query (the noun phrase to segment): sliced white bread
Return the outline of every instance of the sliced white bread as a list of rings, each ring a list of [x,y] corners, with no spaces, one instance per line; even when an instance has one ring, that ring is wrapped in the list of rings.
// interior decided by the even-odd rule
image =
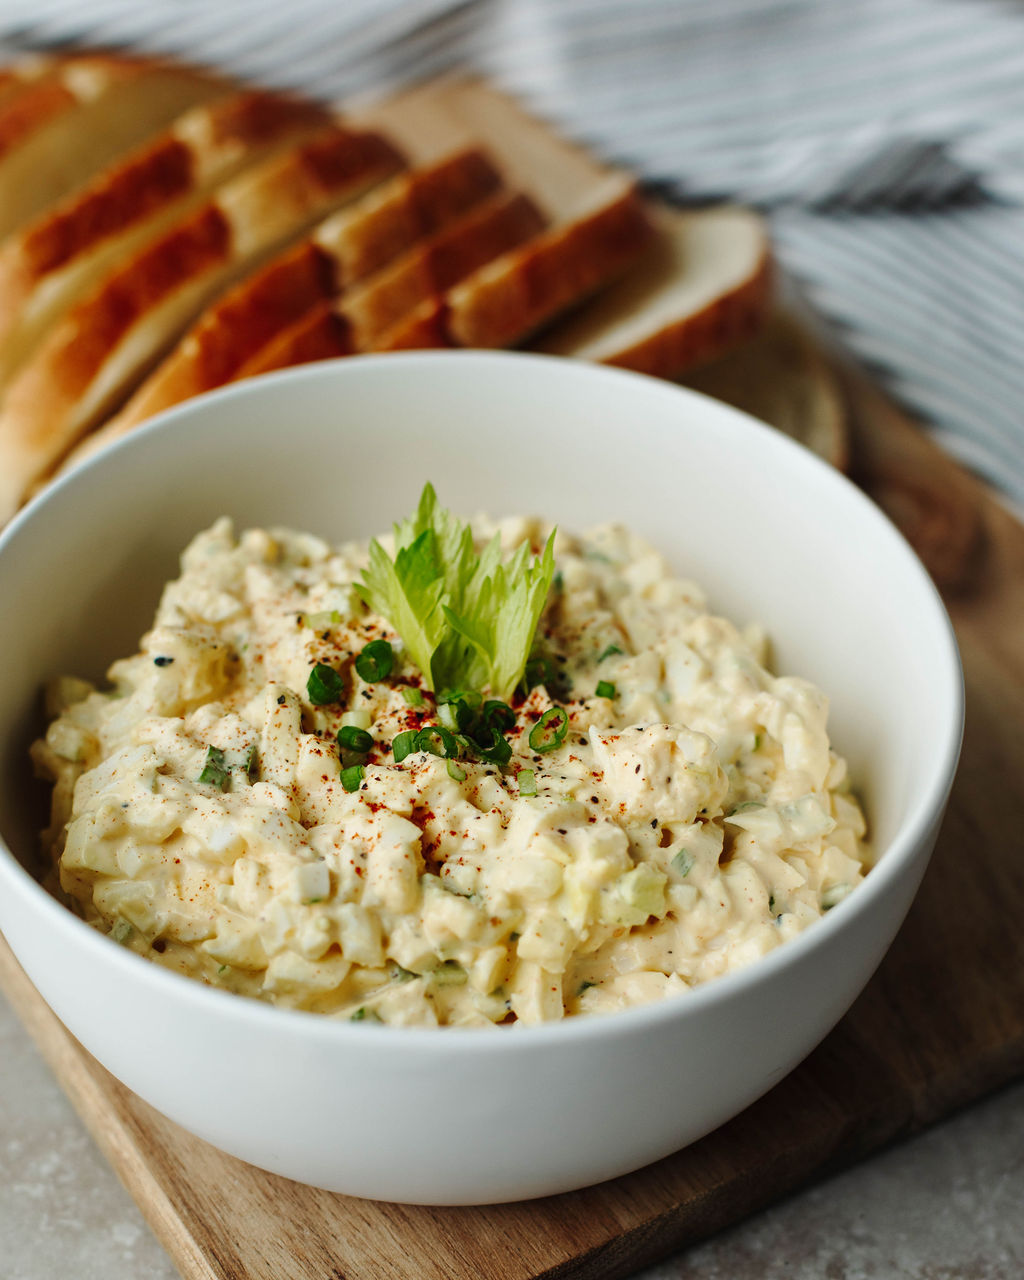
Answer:
[[[332,302],[318,306],[275,339],[241,368],[238,378],[326,358],[374,350],[385,335],[419,304],[443,293],[487,263],[542,233],[545,220],[532,201],[520,194],[505,194],[496,196],[420,246],[401,256],[392,266],[376,274],[361,287]]]
[[[769,243],[762,220],[755,213],[741,208],[721,207],[699,211],[679,211],[655,206],[651,215],[657,232],[645,254],[628,275],[581,310],[548,330],[530,345],[535,350],[597,361],[669,378],[720,355],[755,332],[769,311],[771,292]]]
[[[499,347],[517,344],[565,310],[573,307],[626,272],[643,251],[652,235],[649,220],[633,183],[616,177],[600,182],[575,214],[487,264],[437,298],[425,303],[374,345],[381,351],[425,347]]]
[[[264,342],[249,341],[249,333],[258,320],[247,306],[240,328],[221,334],[229,343],[219,353],[207,346],[206,372],[216,371],[219,385],[273,370],[374,349],[375,341],[422,299],[433,296],[496,256],[538,234],[545,221],[528,197],[506,193],[493,196],[441,231],[399,256],[390,266],[373,274],[361,285],[304,306],[292,323]],[[177,353],[183,351],[184,342],[171,360],[162,365],[117,415],[83,438],[62,462],[59,472],[69,470],[133,428],[147,416],[151,388],[164,398],[168,387],[160,385],[162,372],[174,373]],[[278,305],[271,314],[279,320],[284,309]],[[248,359],[238,362],[239,353],[252,351]],[[226,302],[211,310],[223,313]],[[301,295],[304,302],[312,290]]]
[[[20,94],[34,85],[38,80],[52,71],[57,60],[50,55],[31,54],[19,57],[16,61],[4,66],[0,66],[0,110],[4,109]]]
[[[27,87],[0,104],[0,239],[35,217],[129,148],[135,147],[191,107],[228,91],[225,82],[183,66],[146,59],[98,55],[56,59]]]
[[[46,474],[88,429],[110,414],[214,295],[329,211],[363,194],[400,168],[404,160],[379,134],[332,127],[230,181],[208,202],[112,272],[89,298],[72,308],[11,384],[0,418],[0,522],[10,517],[37,478]]]
[[[299,136],[327,126],[332,119],[324,108],[283,95],[257,91],[238,93],[192,109],[159,136],[114,163],[74,193],[0,244],[0,392],[40,339],[74,302],[84,297],[99,284],[112,261],[129,257],[144,241],[170,225],[220,183],[266,158]]]
[[[112,436],[180,401],[229,382],[265,345],[316,306],[373,273],[414,244],[457,219],[500,187],[500,174],[479,151],[470,148],[424,169],[401,173],[324,222],[311,237],[239,283],[207,309],[174,350],[142,384],[108,427]]]
[[[773,314],[760,332],[724,356],[687,374],[683,384],[728,403],[766,422],[795,439],[841,470],[847,469],[850,458],[850,432],[847,409],[838,380],[818,346],[803,327],[786,314]]]

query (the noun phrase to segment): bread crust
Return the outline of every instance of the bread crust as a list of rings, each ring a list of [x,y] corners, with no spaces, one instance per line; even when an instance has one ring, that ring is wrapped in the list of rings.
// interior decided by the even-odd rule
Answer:
[[[332,117],[322,108],[284,95],[249,90],[196,108],[179,118],[165,133],[123,158],[0,246],[0,385],[1,389],[67,309],[96,286],[115,255],[128,256],[222,182],[301,136],[329,124]]]
[[[468,347],[499,347],[517,344],[568,307],[573,306],[626,271],[648,242],[652,231],[636,188],[631,184],[598,207],[538,235],[525,244],[498,257],[449,290],[444,296],[422,305],[381,340],[378,350],[399,350],[427,346]]]
[[[665,378],[673,378],[719,356],[758,331],[769,312],[773,291],[770,246],[762,220],[750,211],[726,206],[705,210],[678,210],[652,205],[651,218],[656,231],[645,254],[630,273],[591,304],[539,335],[533,347],[546,353],[584,358]]]
[[[544,228],[544,217],[530,199],[520,193],[496,195],[440,233],[400,257],[392,267],[370,278],[362,288],[316,307],[249,360],[236,375],[238,379],[303,363],[377,349],[377,343],[410,311],[430,300],[488,261],[536,235]]]
[[[401,166],[402,158],[381,135],[333,126],[226,185],[216,197],[112,273],[91,297],[72,309],[12,384],[0,421],[0,519],[11,515],[36,477],[46,473],[89,427],[100,419],[170,345],[208,299],[258,259],[303,230],[319,216],[379,183]]]
[[[500,187],[500,176],[492,164],[475,148],[451,156],[428,168],[398,174],[351,207],[325,221],[307,241],[291,249],[235,286],[202,315],[178,346],[136,392],[115,419],[117,433],[190,396],[222,385],[236,376],[249,361],[256,361],[263,347],[317,306],[381,268],[426,236],[439,231]]]
[[[45,61],[38,73],[0,99],[0,238],[5,237],[96,173],[127,148],[137,146],[187,108],[227,92],[227,83],[219,77],[154,59],[89,54]]]
[[[676,318],[642,340],[602,360],[606,364],[664,378],[674,378],[722,355],[751,337],[760,330],[770,309],[773,293],[771,257],[767,245],[753,273],[735,288],[714,299],[698,311]]]

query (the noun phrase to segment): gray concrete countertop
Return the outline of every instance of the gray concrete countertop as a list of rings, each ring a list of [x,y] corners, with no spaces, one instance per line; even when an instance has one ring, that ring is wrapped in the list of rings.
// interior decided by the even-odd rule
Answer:
[[[643,1272],[636,1280],[1020,1280],[1024,1275],[1024,1081],[923,1134],[847,1172],[796,1195],[720,1235]],[[0,1280],[177,1280],[177,1271],[83,1127],[9,1006],[0,999]]]

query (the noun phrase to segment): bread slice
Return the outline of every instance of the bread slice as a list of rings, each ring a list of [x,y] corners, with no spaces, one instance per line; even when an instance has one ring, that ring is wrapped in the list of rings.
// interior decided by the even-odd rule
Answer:
[[[409,307],[445,288],[490,259],[539,233],[544,218],[527,197],[507,193],[494,196],[441,232],[401,255],[391,267],[374,274],[361,286],[306,307],[292,324],[264,343],[235,342],[227,349],[234,355],[250,346],[255,349],[248,360],[228,367],[225,360],[215,364],[220,384],[278,369],[374,349],[375,341],[398,321]],[[117,415],[81,440],[60,465],[60,472],[70,469],[128,431],[148,416],[147,408],[152,402],[151,389],[161,393],[162,372],[173,373],[177,355],[185,349],[184,342],[170,361],[166,362]],[[224,313],[225,304],[219,304],[212,312]],[[279,308],[272,313],[278,319],[282,313]],[[201,333],[202,324],[193,333]]]
[[[437,296],[486,263],[541,234],[545,220],[532,201],[520,194],[498,195],[367,281],[364,286],[334,301],[315,308],[248,361],[237,374],[238,378],[326,358],[374,350],[383,337],[420,303]]]
[[[331,123],[325,108],[280,94],[257,91],[238,93],[192,109],[159,136],[113,165],[0,245],[0,390],[67,308],[98,285],[113,260],[130,256],[143,242],[171,224],[220,183],[283,147],[286,143]]]
[[[769,311],[771,294],[769,242],[762,221],[755,213],[741,208],[721,207],[700,211],[681,211],[658,207],[651,211],[657,233],[644,257],[627,276],[585,308],[552,328],[531,345],[534,350],[592,360],[670,378],[720,355],[755,332]]]
[[[615,178],[602,182],[577,214],[485,265],[437,299],[425,303],[376,344],[378,350],[395,350],[419,347],[499,347],[517,344],[569,307],[577,304],[622,274],[636,261],[650,239],[650,224],[634,184]]]
[[[5,66],[0,66],[0,110],[4,109],[20,94],[29,89],[44,76],[52,73],[58,59],[52,56],[41,54],[28,54],[19,57],[16,61]]]
[[[0,104],[0,238],[5,237],[71,191],[124,151],[135,146],[191,107],[228,91],[225,81],[188,68],[149,59],[97,55],[54,59],[30,84]]]
[[[333,208],[354,199],[395,172],[404,161],[381,135],[332,127],[226,184],[211,200],[112,272],[92,296],[72,308],[12,383],[0,417],[0,521],[10,517],[36,478],[46,473],[88,429],[109,414],[217,292]]]
[[[186,398],[225,384],[272,339],[316,306],[377,270],[424,237],[434,233],[499,188],[501,179],[496,169],[478,150],[469,148],[424,169],[399,174],[352,205],[329,218],[310,237],[234,287],[206,311],[170,355],[139,388],[110,425],[114,435]]]
[[[845,400],[836,375],[807,331],[789,315],[778,313],[771,315],[760,332],[720,358],[685,376],[684,384],[753,415],[802,443],[837,468],[846,471],[850,462],[850,427]]]

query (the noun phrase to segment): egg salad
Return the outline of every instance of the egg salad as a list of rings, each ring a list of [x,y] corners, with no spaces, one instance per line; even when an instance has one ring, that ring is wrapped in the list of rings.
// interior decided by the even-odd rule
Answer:
[[[279,529],[241,532],[223,519],[191,541],[136,654],[113,663],[104,689],[64,676],[48,689],[50,727],[32,749],[37,772],[53,782],[51,823],[42,836],[53,866],[53,887],[82,918],[123,946],[175,972],[252,998],[341,1019],[403,1025],[535,1023],[608,1012],[669,997],[756,960],[812,924],[859,884],[869,866],[865,821],[826,731],[827,699],[805,679],[768,673],[765,635],[710,614],[699,588],[672,575],[659,553],[627,529],[609,524],[579,537],[555,534],[546,573],[529,581],[538,625],[522,626],[523,662],[491,661],[488,687],[445,688],[433,674],[445,645],[485,653],[484,614],[504,583],[492,557],[488,582],[460,609],[438,605],[440,588],[409,579],[389,618],[368,605],[372,548]],[[523,545],[539,558],[551,531],[533,519],[477,520],[471,535],[509,562]],[[424,629],[406,606],[417,591],[458,630],[436,642],[435,664],[414,662]],[[491,628],[503,644],[519,624],[511,604]]]

